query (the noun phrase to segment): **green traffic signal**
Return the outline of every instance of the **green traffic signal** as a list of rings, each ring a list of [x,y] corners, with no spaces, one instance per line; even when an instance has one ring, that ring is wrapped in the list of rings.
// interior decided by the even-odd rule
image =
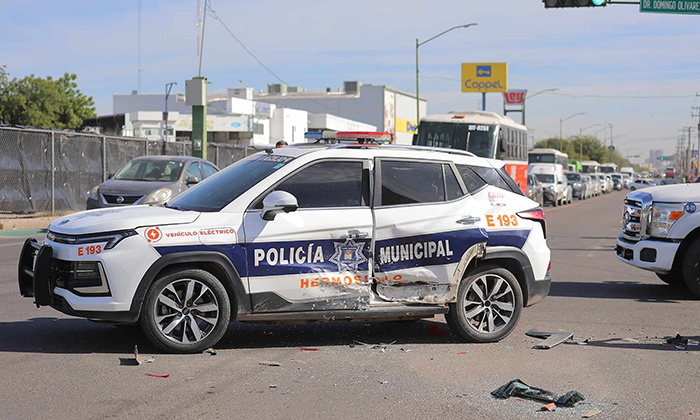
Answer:
[[[592,0],[593,5],[597,6],[601,6],[606,4],[607,1],[605,0]]]

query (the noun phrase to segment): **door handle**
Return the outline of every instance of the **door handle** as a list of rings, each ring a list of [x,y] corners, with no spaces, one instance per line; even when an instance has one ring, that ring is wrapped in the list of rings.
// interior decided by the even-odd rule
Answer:
[[[482,220],[478,217],[466,216],[461,219],[457,220],[456,223],[466,225],[470,225],[480,221]]]
[[[368,237],[370,235],[366,232],[361,232],[358,230],[351,230],[346,234],[341,235],[342,240],[343,239],[363,239]]]

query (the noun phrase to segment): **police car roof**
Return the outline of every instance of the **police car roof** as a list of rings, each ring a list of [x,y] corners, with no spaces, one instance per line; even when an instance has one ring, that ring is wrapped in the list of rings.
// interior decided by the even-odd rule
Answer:
[[[429,157],[449,160],[466,162],[464,159],[468,160],[470,164],[476,163],[480,166],[489,166],[488,162],[495,167],[500,167],[504,165],[504,162],[495,160],[477,157],[473,153],[462,150],[446,148],[392,144],[374,144],[338,143],[333,144],[323,143],[298,143],[282,148],[268,149],[268,153],[296,158],[310,153],[329,152],[336,152],[348,151],[355,155],[384,156],[390,155],[392,157],[423,158]]]

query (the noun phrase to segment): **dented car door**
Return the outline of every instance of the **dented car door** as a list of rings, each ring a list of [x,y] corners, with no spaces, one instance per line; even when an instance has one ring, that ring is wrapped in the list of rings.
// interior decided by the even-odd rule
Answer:
[[[448,162],[383,158],[376,161],[376,173],[374,207],[375,224],[374,267],[378,294],[385,299],[395,301],[435,303],[447,302],[454,297],[460,276],[458,272],[474,255],[474,251],[485,244],[487,238],[480,215],[473,211],[472,197],[468,195],[462,180],[458,177],[454,165]]]

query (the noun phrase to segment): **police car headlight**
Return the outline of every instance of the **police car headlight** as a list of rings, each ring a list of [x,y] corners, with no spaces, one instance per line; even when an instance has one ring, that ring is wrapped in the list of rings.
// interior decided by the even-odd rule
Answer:
[[[683,204],[654,204],[651,210],[650,217],[649,232],[651,236],[665,238],[672,227],[684,214]]]
[[[169,199],[172,195],[172,190],[169,188],[161,188],[148,196],[144,202],[144,204],[149,204],[162,203]]]
[[[49,231],[46,236],[46,239],[55,242],[73,245],[100,243],[105,243],[104,249],[112,249],[122,240],[128,237],[137,235],[136,231],[132,230],[127,230],[118,232],[76,236],[72,235],[66,235]]]
[[[97,200],[98,198],[98,187],[100,186],[96,186],[90,190],[88,194],[88,197],[91,199]]]

